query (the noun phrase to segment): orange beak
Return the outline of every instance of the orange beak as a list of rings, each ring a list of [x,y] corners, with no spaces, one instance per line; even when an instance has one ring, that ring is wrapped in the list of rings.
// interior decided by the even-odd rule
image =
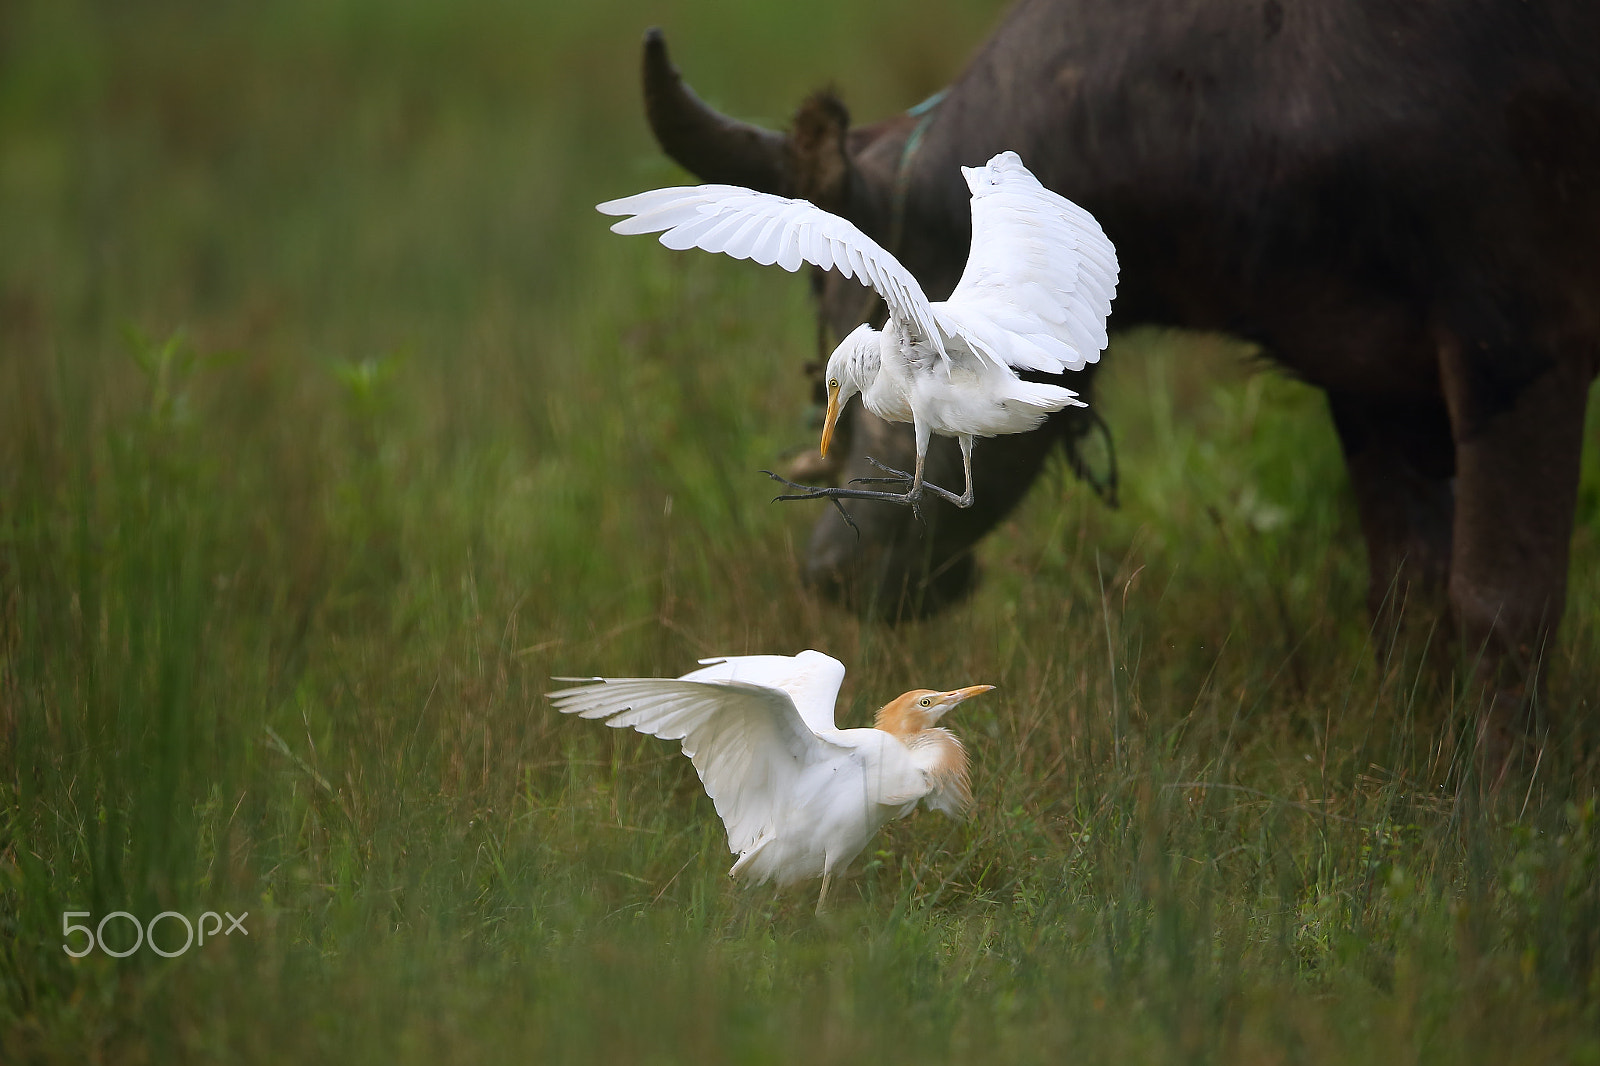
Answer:
[[[969,698],[993,690],[993,685],[976,685],[960,689],[935,694],[931,708],[926,713],[928,723],[934,722]]]
[[[831,384],[828,389],[828,400],[820,447],[820,453],[825,458],[828,454],[840,411],[839,396],[839,387]]]

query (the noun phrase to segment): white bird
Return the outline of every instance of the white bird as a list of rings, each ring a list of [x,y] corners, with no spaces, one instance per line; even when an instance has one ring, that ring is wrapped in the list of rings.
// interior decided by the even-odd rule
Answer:
[[[879,709],[874,728],[838,729],[833,710],[846,669],[838,660],[811,649],[794,656],[765,655],[704,659],[704,667],[678,678],[555,678],[595,683],[547,694],[561,711],[681,742],[726,828],[729,848],[738,857],[729,872],[757,884],[772,880],[781,886],[821,876],[818,912],[824,909],[831,879],[856,857],[883,824],[911,813],[919,802],[956,818],[971,804],[967,755],[956,736],[934,724],[953,706],[994,686],[980,685],[950,691],[912,690]]]
[[[896,477],[861,480],[911,482],[906,493],[804,486],[770,475],[807,493],[784,500],[822,496],[879,499],[915,505],[922,493],[925,456],[931,434],[956,437],[962,449],[966,490],[960,496],[932,484],[925,487],[962,508],[973,504],[971,454],[974,438],[1029,431],[1066,405],[1084,406],[1068,388],[1019,379],[1015,369],[1057,374],[1096,362],[1107,343],[1105,325],[1119,272],[1114,248],[1091,214],[1041,184],[1014,153],[1006,150],[980,168],[961,168],[972,195],[972,241],[964,274],[946,302],[929,302],[915,278],[888,252],[848,221],[803,201],[721,184],[661,189],[599,204],[602,213],[631,216],[610,227],[621,235],[662,231],[660,242],[673,250],[697,247],[795,271],[803,261],[859,278],[885,300],[890,315],[883,331],[862,324],[838,345],[827,363],[828,406],[820,447],[826,456],[842,406],[859,391],[867,409],[884,420],[913,423],[917,465],[912,475],[876,464]]]

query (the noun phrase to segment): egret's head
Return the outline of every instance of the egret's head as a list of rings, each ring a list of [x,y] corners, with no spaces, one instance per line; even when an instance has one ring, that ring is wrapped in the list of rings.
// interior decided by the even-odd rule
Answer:
[[[977,685],[950,691],[914,690],[903,694],[883,707],[876,715],[875,727],[900,735],[912,734],[931,727],[947,712],[965,700],[993,689],[993,685]]]
[[[850,333],[836,348],[828,360],[826,372],[827,407],[820,448],[824,458],[828,453],[840,413],[850,398],[860,392],[863,386],[877,371],[880,358],[879,331],[867,324],[862,324]]]

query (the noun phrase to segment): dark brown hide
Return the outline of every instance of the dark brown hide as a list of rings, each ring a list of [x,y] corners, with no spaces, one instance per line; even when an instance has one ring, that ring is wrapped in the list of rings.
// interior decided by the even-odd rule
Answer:
[[[792,137],[775,191],[812,192],[894,250],[935,299],[952,289],[967,255],[970,215],[960,167],[1015,149],[1043,182],[1091,210],[1117,245],[1122,272],[1113,321],[1223,330],[1257,342],[1285,369],[1326,390],[1349,467],[1371,563],[1371,605],[1445,597],[1467,649],[1487,648],[1486,669],[1514,687],[1562,613],[1587,388],[1600,367],[1600,5],[1586,0],[1476,0],[1423,4],[1352,0],[1296,5],[1254,0],[1025,0],[1012,10],[921,127],[908,116],[841,135]],[[890,615],[937,606],[960,594],[972,577],[968,549],[1022,496],[1053,444],[1082,430],[1063,416],[1031,435],[988,441],[974,453],[978,506],[963,514],[935,502],[925,536],[905,508],[859,503],[860,539],[830,512],[817,521],[805,566],[811,583]],[[857,408],[843,478],[866,473],[864,455],[908,466],[910,429],[884,426]],[[839,336],[873,308],[857,286],[829,277],[822,312]],[[691,171],[711,179],[720,149],[702,142],[696,155],[677,150],[656,121],[663,146]],[[961,480],[954,445],[936,440],[928,475],[939,484]],[[657,34],[646,46],[647,87],[671,69]],[[822,96],[802,109],[798,131],[844,112]]]

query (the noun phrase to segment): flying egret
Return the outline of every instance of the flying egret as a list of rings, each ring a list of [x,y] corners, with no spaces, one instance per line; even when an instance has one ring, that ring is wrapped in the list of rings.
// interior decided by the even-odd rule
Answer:
[[[873,728],[838,729],[833,712],[846,667],[828,655],[810,649],[794,656],[756,655],[701,660],[703,668],[677,678],[558,678],[554,680],[596,682],[547,694],[560,711],[682,743],[726,828],[730,850],[738,856],[729,873],[759,884],[772,880],[781,886],[821,876],[818,911],[824,910],[831,878],[859,854],[882,824],[910,814],[919,803],[958,818],[971,802],[967,755],[956,736],[934,724],[952,707],[994,687],[980,684],[951,691],[912,690],[879,709]]]
[[[775,479],[805,492],[779,499],[866,498],[915,505],[926,488],[961,508],[973,504],[971,455],[974,438],[1033,430],[1053,411],[1084,404],[1068,388],[1019,379],[1017,369],[1057,374],[1096,362],[1107,343],[1105,326],[1118,274],[1115,250],[1091,214],[1041,184],[1013,151],[995,155],[985,167],[961,168],[972,195],[972,241],[964,274],[946,302],[929,302],[915,278],[888,252],[848,221],[803,201],[726,185],[666,188],[601,203],[601,213],[629,216],[610,228],[621,235],[662,231],[660,242],[673,250],[695,247],[796,271],[803,261],[859,278],[885,300],[890,315],[882,331],[862,324],[839,344],[827,362],[827,410],[820,447],[826,457],[842,406],[859,392],[868,411],[888,421],[913,423],[917,463],[911,475],[869,460],[894,477],[858,480],[910,482],[905,493],[801,485],[767,472]],[[960,495],[923,481],[926,450],[932,433],[956,437],[962,452],[966,490]]]

